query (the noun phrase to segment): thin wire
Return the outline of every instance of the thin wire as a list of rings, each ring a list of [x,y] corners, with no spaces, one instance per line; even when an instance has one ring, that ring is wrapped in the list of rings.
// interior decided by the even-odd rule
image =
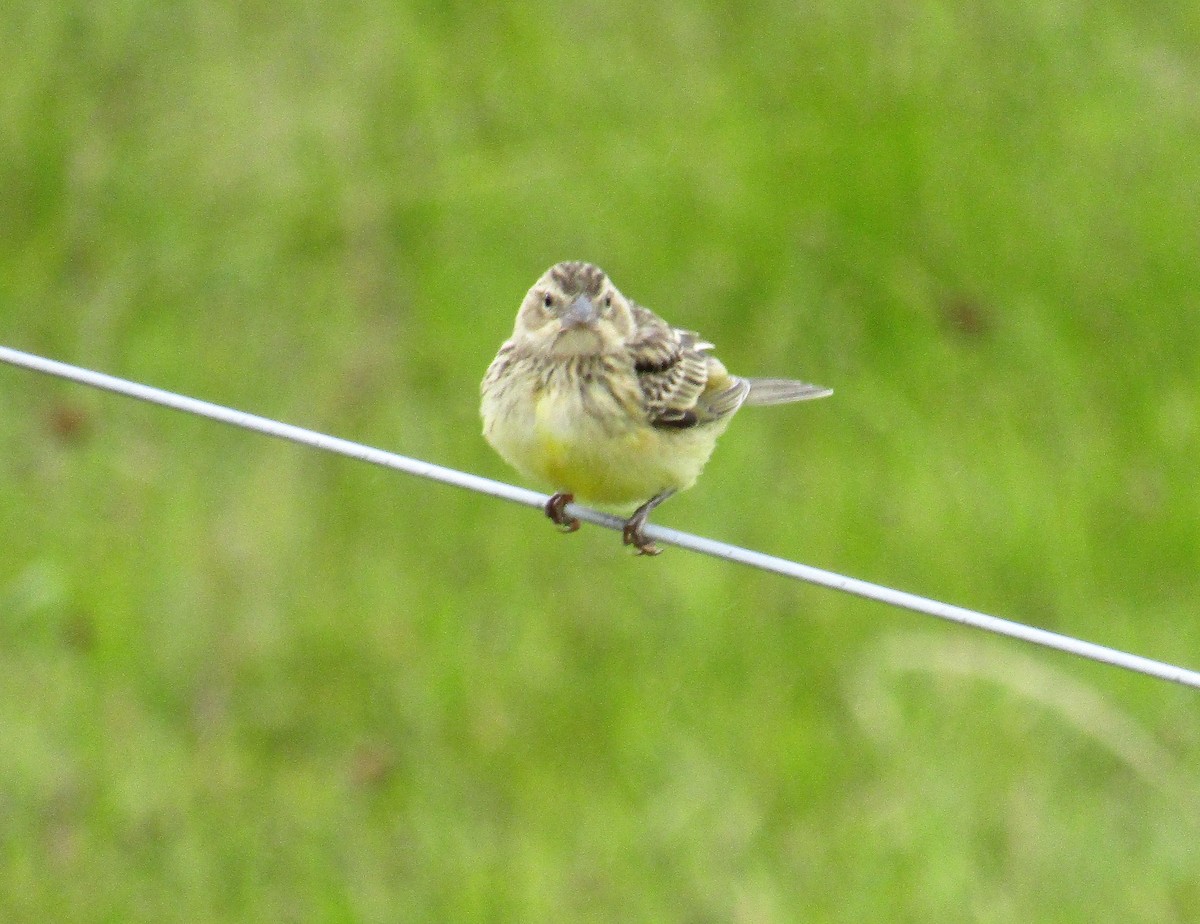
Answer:
[[[1200,689],[1200,672],[967,609],[665,527],[649,524],[644,532],[649,539],[979,629],[1180,684]],[[185,396],[0,346],[0,361],[17,366],[268,435],[535,508],[542,508],[549,497],[540,493]],[[625,524],[621,518],[574,504],[567,506],[567,513],[593,524],[620,531]]]

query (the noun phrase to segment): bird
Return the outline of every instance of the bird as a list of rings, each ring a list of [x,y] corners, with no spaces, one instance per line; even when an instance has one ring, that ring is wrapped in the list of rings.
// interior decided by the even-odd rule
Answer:
[[[575,500],[625,513],[637,505],[624,524],[623,543],[642,555],[657,555],[661,550],[643,533],[650,512],[674,494],[693,486],[734,414],[744,405],[774,405],[829,396],[832,389],[789,379],[743,377],[731,374],[711,352],[715,347],[695,332],[673,327],[649,309],[622,295],[602,269],[585,261],[566,261],[550,267],[529,290],[519,308],[512,336],[503,343],[480,384],[483,437],[507,463],[527,478],[554,489],[543,510],[564,533],[579,529],[579,520],[564,509]]]

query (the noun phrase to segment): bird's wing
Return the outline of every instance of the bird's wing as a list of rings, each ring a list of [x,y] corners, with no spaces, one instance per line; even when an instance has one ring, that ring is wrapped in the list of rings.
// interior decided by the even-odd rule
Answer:
[[[740,406],[749,391],[748,383],[729,374],[719,360],[706,353],[713,346],[695,333],[672,327],[648,309],[634,303],[633,308],[636,330],[628,345],[650,424],[661,428],[683,429],[708,423],[729,416]]]

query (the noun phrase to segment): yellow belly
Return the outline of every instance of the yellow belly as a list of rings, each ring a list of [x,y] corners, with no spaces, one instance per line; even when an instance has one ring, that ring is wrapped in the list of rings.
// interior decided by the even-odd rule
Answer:
[[[484,405],[485,437],[506,461],[523,474],[556,490],[572,492],[581,502],[618,508],[634,506],[665,490],[681,490],[692,486],[710,455],[723,424],[677,430],[653,428],[648,422],[615,405],[607,405],[595,399],[585,403],[576,390],[547,390],[498,405]]]

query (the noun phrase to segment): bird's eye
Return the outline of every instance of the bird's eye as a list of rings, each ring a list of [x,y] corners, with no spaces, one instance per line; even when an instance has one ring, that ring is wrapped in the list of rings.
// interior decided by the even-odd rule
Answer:
[[[604,304],[607,308],[612,306],[612,298],[611,294],[605,296]]]
[[[544,305],[547,307],[552,307],[554,303],[554,297],[550,294],[546,294],[544,298]]]

